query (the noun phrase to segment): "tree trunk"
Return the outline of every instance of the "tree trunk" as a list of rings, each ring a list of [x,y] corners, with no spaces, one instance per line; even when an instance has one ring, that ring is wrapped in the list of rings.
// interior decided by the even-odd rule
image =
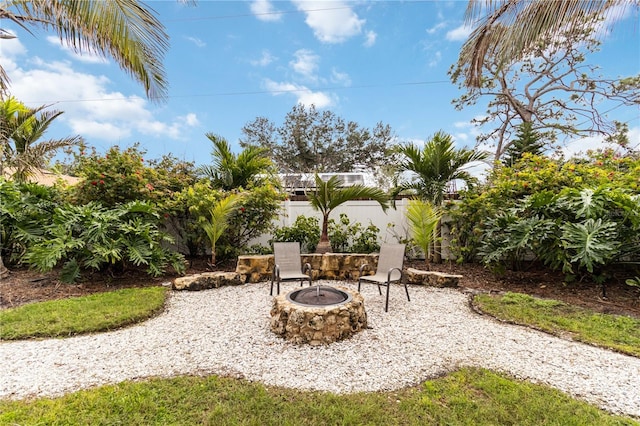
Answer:
[[[328,214],[323,216],[322,230],[320,240],[316,248],[315,253],[322,254],[332,252],[332,248],[328,236]]]
[[[9,276],[10,272],[5,266],[3,262],[3,260],[1,254],[0,255],[0,279],[5,278]]]

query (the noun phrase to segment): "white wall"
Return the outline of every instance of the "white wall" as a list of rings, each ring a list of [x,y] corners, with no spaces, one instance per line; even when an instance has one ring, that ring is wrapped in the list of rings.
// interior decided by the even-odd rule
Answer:
[[[342,213],[347,214],[351,224],[359,222],[365,227],[371,223],[380,229],[381,242],[394,243],[398,242],[394,234],[406,239],[408,231],[405,215],[408,199],[396,200],[395,210],[392,206],[385,213],[377,202],[367,200],[346,202],[331,212],[330,218],[337,221]],[[292,226],[298,216],[315,217],[321,222],[321,214],[312,208],[308,201],[293,201],[287,200],[282,203],[282,212],[279,219],[274,222],[278,226]],[[267,241],[273,237],[270,235],[264,235],[252,241],[250,245],[255,244],[268,245]],[[394,225],[388,228],[388,224]]]

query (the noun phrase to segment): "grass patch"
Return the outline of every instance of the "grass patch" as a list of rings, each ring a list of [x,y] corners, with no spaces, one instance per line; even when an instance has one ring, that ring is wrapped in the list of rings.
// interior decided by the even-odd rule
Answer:
[[[111,330],[147,319],[162,311],[167,295],[167,289],[163,287],[148,287],[144,288],[131,288],[108,292],[98,293],[83,297],[77,297],[51,301],[28,304],[19,307],[0,311],[0,339],[11,340],[44,337],[61,337],[94,332]]]
[[[639,425],[634,419],[609,414],[586,403],[578,401],[552,388],[518,381],[481,369],[467,368],[442,378],[427,381],[423,385],[394,392],[362,393],[343,395],[266,387],[261,384],[214,376],[206,377],[182,377],[123,383],[74,393],[58,398],[44,398],[31,401],[0,401],[0,424],[147,425],[419,425],[432,424],[477,425],[515,424],[520,425]]]
[[[640,356],[640,319],[618,315],[603,314],[557,301],[537,298],[524,294],[510,292],[501,296],[484,294],[474,296],[474,303],[484,312],[503,320],[534,327],[558,335],[565,335],[569,333],[576,340],[612,349],[635,356]]]

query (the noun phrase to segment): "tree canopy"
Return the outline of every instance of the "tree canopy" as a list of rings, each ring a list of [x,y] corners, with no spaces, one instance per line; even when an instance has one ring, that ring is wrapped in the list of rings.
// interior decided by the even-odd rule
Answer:
[[[537,132],[548,148],[552,148],[559,135],[566,137],[600,135],[614,139],[620,127],[613,121],[609,119],[603,106],[606,101],[607,112],[612,107],[638,105],[640,101],[640,75],[613,79],[601,76],[597,67],[586,63],[586,55],[599,50],[600,43],[594,36],[595,26],[586,22],[584,26],[567,29],[558,36],[545,36],[529,49],[526,56],[517,64],[503,64],[500,57],[489,51],[483,63],[484,76],[479,87],[466,87],[466,93],[453,101],[456,109],[461,109],[487,99],[486,113],[471,121],[482,128],[483,132],[476,138],[479,144],[495,145],[495,157],[499,160],[514,138],[514,134],[522,123],[531,123],[531,130]],[[449,71],[452,81],[463,87],[469,64],[458,64]]]
[[[378,123],[373,130],[361,127],[356,122],[347,121],[330,111],[319,111],[314,106],[308,107],[298,103],[286,116],[283,124],[278,126],[264,117],[259,117],[242,128],[244,135],[240,142],[241,147],[259,147],[266,148],[280,173],[349,172],[358,166],[373,168],[384,163],[387,158],[387,150],[394,137],[389,126]]]

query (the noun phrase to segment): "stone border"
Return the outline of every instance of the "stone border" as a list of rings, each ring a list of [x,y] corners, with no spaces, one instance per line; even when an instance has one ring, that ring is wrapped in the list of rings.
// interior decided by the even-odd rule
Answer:
[[[237,285],[270,281],[272,276],[274,265],[274,255],[241,255],[238,259],[235,272],[208,272],[177,278],[172,283],[172,290],[184,290],[197,291],[231,285]],[[343,281],[348,280],[358,280],[360,266],[364,264],[371,265],[366,274],[372,274],[377,266],[378,254],[356,254],[327,253],[323,254],[307,254],[301,256],[301,263],[311,263],[313,281],[322,279]],[[445,287],[457,288],[462,275],[449,274],[435,271],[427,271],[411,268],[407,268],[404,272],[404,278],[407,284],[431,286],[441,288]]]
[[[447,287],[452,288],[457,288],[459,285],[459,280],[464,276],[460,275],[450,274],[434,271],[427,271],[411,268],[407,268],[405,272],[405,276],[408,284],[414,284],[423,285],[441,288]]]
[[[370,273],[374,272],[377,266],[378,258],[378,254],[324,253],[326,254],[301,254],[301,265],[308,262],[311,266],[313,280],[325,279],[332,280],[357,280],[359,277],[359,268],[364,264],[368,264]],[[246,283],[255,283],[259,282],[270,281],[272,276],[274,265],[274,255],[240,255],[237,260],[236,273],[239,274],[241,280]]]

